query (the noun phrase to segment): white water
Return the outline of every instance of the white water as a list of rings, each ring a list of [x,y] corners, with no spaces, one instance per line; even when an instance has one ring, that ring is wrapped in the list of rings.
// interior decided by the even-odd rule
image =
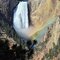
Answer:
[[[17,7],[15,13],[14,11],[13,22],[13,26],[15,30],[19,36],[24,38],[28,38],[27,33],[26,35],[27,31],[27,30],[29,26],[28,15],[28,11],[27,2],[19,2],[18,6]]]
[[[13,18],[14,22],[20,23],[17,25],[20,25],[20,28],[24,28],[22,29],[28,28],[29,23],[28,22],[28,11],[27,2],[20,2],[17,7],[15,12],[14,13],[14,20]],[[20,22],[17,22],[18,21]]]

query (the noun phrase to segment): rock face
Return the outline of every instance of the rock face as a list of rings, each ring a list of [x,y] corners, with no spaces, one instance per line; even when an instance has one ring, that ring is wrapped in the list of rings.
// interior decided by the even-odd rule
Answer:
[[[43,19],[43,21],[46,20],[55,14],[56,16],[55,12],[56,14],[56,8],[57,10],[56,6],[57,8],[57,0],[32,0],[34,1],[30,0],[29,0],[29,4],[31,7],[30,13],[31,15],[31,19],[32,21],[37,20],[33,23],[38,23],[39,20],[39,24]]]
[[[12,11],[14,7],[17,7],[15,6],[19,3],[18,2],[17,0],[0,0],[0,12],[5,15],[6,19],[9,20],[11,19]]]
[[[47,25],[47,21],[51,21],[55,20],[55,16],[56,18],[59,14],[60,16],[59,12],[60,14],[60,6],[59,8],[60,4],[60,1],[58,0],[32,0],[34,1],[30,0],[28,1],[29,5],[30,13],[30,18],[33,25],[36,29],[34,29],[35,33],[34,31],[34,35],[36,32],[41,30],[42,28],[42,26],[43,28],[46,23]],[[52,20],[52,18],[53,18],[53,19]],[[35,30],[36,30],[36,31],[35,32]]]
[[[47,24],[47,21],[49,21],[48,24],[50,23],[53,19],[55,20],[54,18],[57,17],[58,15],[60,15],[60,0],[28,0],[28,4],[29,4],[29,13],[30,13],[30,18],[33,25],[31,32],[33,34],[31,36],[36,33],[38,31],[45,29],[43,28],[45,26],[45,24]],[[44,44],[44,46],[43,46],[43,50],[41,52],[39,51],[38,54],[34,55],[33,60],[42,60],[43,56],[45,56],[45,52],[47,53],[50,49],[53,48],[53,41],[55,43],[56,46],[58,41],[58,37],[60,37],[60,20],[58,21],[57,19],[56,22],[53,25],[51,30],[49,30],[51,32],[51,35],[50,38],[48,38],[47,40],[49,40],[49,41],[45,41],[46,39],[45,38],[48,36],[48,32],[46,36],[44,36],[43,41],[45,41],[44,43],[41,43],[42,46]],[[14,8],[16,7],[17,4],[18,4],[18,1],[17,0],[0,0],[0,12],[5,15],[6,19],[10,21],[11,19],[12,12]],[[58,60],[58,59],[54,59],[54,60]],[[52,17],[55,17],[52,19]],[[33,28],[33,27],[35,27]],[[39,46],[40,47],[40,45]],[[36,56],[38,56],[36,57]],[[51,19],[50,19],[51,18]],[[30,33],[29,33],[30,34]],[[17,40],[17,39],[16,39]],[[59,55],[60,56],[60,55]],[[36,59],[35,59],[36,58]]]
[[[59,43],[58,43],[60,40],[59,41],[60,35],[60,30],[59,32],[60,28],[60,25],[59,20],[60,22],[59,16],[58,18],[53,25],[50,26],[52,27],[49,27],[47,32],[44,36],[42,40],[42,43],[41,41],[39,45],[38,43],[37,50],[38,50],[36,54],[33,56],[33,60],[46,60],[48,59],[46,58],[50,57],[48,60],[51,60],[49,59],[54,60],[58,60],[58,57],[60,60],[59,55],[60,57],[60,52],[58,53],[56,52],[59,51],[60,51],[58,46]],[[51,55],[52,55],[53,58],[51,58],[51,56],[45,54],[48,53]],[[56,48],[53,48],[57,46],[57,51],[56,49]],[[50,51],[51,49],[52,53],[50,53]],[[56,50],[56,51],[52,51],[55,49]],[[56,55],[57,53],[57,56],[54,55]],[[48,57],[46,57],[47,55]],[[56,54],[54,54],[54,53],[55,53]],[[45,58],[44,57],[45,55]],[[60,46],[60,45],[59,45],[59,46]],[[43,59],[43,58],[44,58],[44,59]]]

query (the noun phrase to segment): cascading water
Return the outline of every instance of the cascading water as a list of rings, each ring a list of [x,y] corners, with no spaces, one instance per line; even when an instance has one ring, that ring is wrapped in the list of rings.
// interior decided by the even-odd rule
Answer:
[[[28,38],[27,31],[28,27],[29,27],[28,14],[28,9],[27,2],[19,2],[19,4],[18,4],[15,12],[14,13],[13,22],[13,26],[18,35],[23,38]]]

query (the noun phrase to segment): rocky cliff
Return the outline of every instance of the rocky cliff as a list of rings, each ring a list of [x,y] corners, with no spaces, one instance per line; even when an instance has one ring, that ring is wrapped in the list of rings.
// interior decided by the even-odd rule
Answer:
[[[60,11],[60,6],[59,8],[60,4],[60,1],[58,0],[32,0],[34,1],[30,0],[29,0],[30,14],[30,18],[32,22],[32,23],[35,28],[34,30],[37,30],[34,32],[41,30],[42,28],[47,22],[47,21],[51,20],[50,21],[56,20],[54,18],[59,15]]]
[[[16,6],[18,3],[18,1],[16,0],[0,0],[0,11],[5,17],[8,21],[11,21],[12,19],[13,10]],[[3,18],[3,17],[2,16],[2,18]]]
[[[48,31],[47,32],[44,36],[41,41],[37,46],[37,50],[35,54],[34,56],[33,54],[33,60],[55,60],[53,59],[57,60],[60,60],[60,56],[59,58],[60,54],[60,46],[59,48],[60,44],[59,41],[60,43],[60,18],[58,18],[52,26],[48,27]]]
[[[44,36],[42,36],[42,39],[39,39],[39,41],[38,41],[39,42],[39,41],[42,41],[39,44],[37,44],[36,53],[33,55],[33,60],[49,60],[50,59],[50,60],[58,60],[59,59],[60,60],[60,45],[58,45],[59,43],[58,42],[60,42],[60,0],[28,0],[28,4],[29,4],[29,16],[30,16],[30,19],[32,23],[33,28],[32,28],[31,32],[29,34],[31,34],[32,37],[32,39],[35,39],[38,34],[38,33],[44,32],[42,30],[45,30],[46,27],[48,29],[47,32],[44,34]],[[3,14],[8,21],[12,20],[13,9],[16,7],[17,4],[18,4],[18,1],[17,0],[0,0],[0,13]],[[13,36],[13,34],[12,34],[13,31],[11,33],[9,33],[13,29],[9,28],[9,25],[7,24],[6,25],[0,20],[0,30],[3,29],[5,31],[4,33],[6,33],[6,35],[3,36],[3,38],[6,38],[6,35],[8,35],[7,37],[8,37],[9,40],[11,39],[11,40],[18,40],[18,38],[16,38],[16,35],[14,34],[15,36]],[[12,39],[9,36],[11,34],[13,36]],[[1,26],[1,22],[2,22],[2,26]],[[13,37],[14,37],[15,39],[13,39]],[[58,18],[56,19],[56,17]],[[50,24],[52,22],[52,24]],[[1,15],[0,16],[1,17]],[[2,28],[2,27],[4,27]],[[59,47],[57,48],[57,47]],[[57,52],[55,53],[55,52]],[[2,17],[3,18],[3,17]],[[8,26],[7,25],[8,25]],[[50,26],[51,25],[51,26]],[[48,26],[48,27],[47,26]],[[8,29],[7,28],[8,28]],[[5,29],[5,30],[4,29]],[[1,31],[0,32],[1,32]],[[37,34],[36,34],[37,33]],[[1,37],[0,37],[1,38]],[[9,38],[10,38],[10,39]],[[57,44],[58,43],[58,44]],[[53,56],[52,56],[53,55]],[[55,56],[56,55],[56,56]]]

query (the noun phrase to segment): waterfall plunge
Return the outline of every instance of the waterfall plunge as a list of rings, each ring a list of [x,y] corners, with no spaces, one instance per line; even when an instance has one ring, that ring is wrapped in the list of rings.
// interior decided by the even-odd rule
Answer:
[[[13,22],[13,26],[15,30],[19,36],[26,39],[29,38],[27,33],[29,29],[28,30],[29,25],[28,16],[28,11],[27,2],[19,2],[19,4],[17,6],[16,10],[14,11]]]

